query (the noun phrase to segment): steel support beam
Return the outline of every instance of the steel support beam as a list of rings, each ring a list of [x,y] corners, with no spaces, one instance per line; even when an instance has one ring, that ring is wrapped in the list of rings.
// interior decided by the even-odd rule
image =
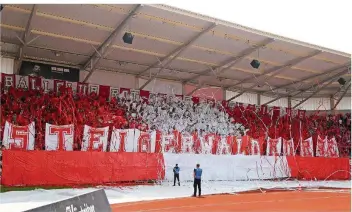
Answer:
[[[293,109],[297,108],[297,107],[305,102],[309,99],[314,96],[318,93],[323,89],[333,83],[337,77],[336,77],[332,79],[331,78],[330,82],[324,85],[315,91],[307,97],[294,106]]]
[[[291,96],[289,96],[287,97],[288,101],[288,108],[291,108],[292,105]]]
[[[105,57],[105,55],[107,51],[112,44],[118,34],[122,31],[124,27],[128,22],[142,6],[141,4],[138,4],[125,18],[114,30],[109,36],[98,48],[85,63],[83,67],[86,70],[90,66],[88,75],[87,75],[83,81],[84,82],[85,82],[90,78],[96,67],[101,58]]]
[[[301,62],[318,54],[322,52],[320,51],[316,51],[306,56],[294,59],[285,64],[281,66],[270,68],[269,70],[265,71],[255,78],[257,78],[262,76],[266,76],[266,78],[271,77],[272,77],[277,74],[278,74],[278,72],[285,68],[291,67]],[[248,82],[252,80],[253,78],[254,77],[249,77],[236,84],[232,86],[230,86],[230,88],[236,86],[245,82]],[[242,95],[247,91],[244,90],[238,94],[227,101],[230,101]],[[258,83],[259,82],[255,83],[251,86],[248,88],[251,89],[258,85]],[[277,72],[272,75],[268,76],[266,75],[273,72]],[[266,80],[265,78],[264,82]]]
[[[339,93],[340,91],[341,93],[341,89],[342,90],[344,86],[342,86],[331,96],[333,97]],[[351,79],[349,79],[347,83],[345,84],[347,84],[351,83]]]
[[[160,62],[163,63],[166,61],[168,61],[164,64],[162,66],[155,75],[145,82],[139,89],[143,89],[146,86],[153,80],[156,78],[159,73],[160,73],[174,60],[185,50],[191,45],[199,38],[214,28],[214,27],[218,24],[214,23],[209,26],[209,27],[205,29],[194,37],[189,41],[183,45],[179,47],[173,51],[165,57],[164,56],[163,60]],[[139,73],[137,76],[139,76],[144,73],[150,70],[160,63],[159,62],[155,63],[149,67],[145,70]]]
[[[328,74],[337,70],[340,70],[342,68],[347,67],[351,64],[350,63],[346,63],[342,65],[340,65],[338,66],[327,70],[322,73],[317,74],[309,76],[305,78],[280,86],[262,92],[262,94],[264,94],[288,87],[300,82],[305,81]]]
[[[298,58],[291,60],[285,64],[283,65],[274,67],[267,70],[260,74],[258,74],[257,78],[271,73],[274,72],[279,71],[285,68],[291,67],[307,59],[315,56],[321,53],[321,51],[314,51],[314,52],[306,56]],[[253,77],[248,77],[237,83],[233,85],[228,87],[229,88],[242,84],[246,82],[252,81],[253,79]]]
[[[251,48],[246,49],[239,53],[239,55],[230,59],[226,61],[222,64],[216,67],[214,71],[219,73],[220,74],[231,68],[247,56],[251,54],[260,48],[264,47],[265,46],[274,41],[274,39],[268,38],[270,39],[266,39],[260,43],[256,44],[256,45],[251,47]],[[188,82],[196,79],[203,75],[208,73],[212,71],[212,69],[210,68],[208,69],[207,69],[198,74],[197,75],[183,81],[183,83],[188,83]]]
[[[291,95],[295,92],[297,92],[297,90],[290,91],[288,94],[279,96],[280,97],[274,98],[274,99],[270,101],[265,103],[264,105],[270,104],[271,103],[279,99],[287,97],[291,97],[291,98],[296,96],[307,91],[308,90],[314,87],[319,86],[319,85],[324,83],[330,80],[332,78],[330,77],[328,78],[327,78],[320,82],[316,83],[309,87],[304,89],[293,95]],[[343,74],[344,74],[348,72],[348,69],[345,70],[338,73],[333,76],[334,79],[338,77]]]
[[[335,110],[337,106],[345,95],[346,95],[347,91],[350,90],[351,84],[351,82],[339,98],[336,102],[332,109],[333,110]]]
[[[19,57],[17,66],[16,73],[19,73],[19,71],[21,67],[23,60],[24,55],[24,51],[27,46],[28,42],[28,38],[31,31],[31,26],[33,17],[35,14],[37,9],[37,5],[35,4],[34,4],[31,11],[29,18],[26,25],[24,33],[22,37],[22,40],[20,40],[22,44],[20,48],[19,49]]]
[[[160,61],[158,61],[151,65],[146,69],[137,74],[137,78],[138,77],[145,73],[149,71],[150,69],[155,68],[161,63],[163,63],[169,59],[171,57],[177,53],[182,50],[186,47],[186,48],[190,45],[201,36],[206,33],[213,29],[217,24],[213,23],[212,25],[201,32],[188,42],[183,44],[167,55]]]

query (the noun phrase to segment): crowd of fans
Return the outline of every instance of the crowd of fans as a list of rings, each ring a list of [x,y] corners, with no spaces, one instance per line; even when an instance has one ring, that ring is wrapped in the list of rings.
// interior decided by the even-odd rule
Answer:
[[[293,138],[297,146],[300,137],[305,138],[311,137],[316,140],[317,136],[326,137],[335,137],[340,147],[340,154],[345,155],[350,155],[350,139],[351,125],[350,114],[328,115],[317,112],[308,116],[299,116],[294,113],[290,114],[281,108],[266,110],[250,105],[237,104],[233,106],[213,101],[202,101],[195,103],[190,100],[184,100],[175,96],[154,96],[148,99],[137,98],[133,99],[129,96],[121,96],[110,101],[93,93],[88,95],[73,94],[71,89],[62,87],[59,93],[45,93],[39,90],[24,90],[11,88],[7,91],[1,90],[1,129],[0,136],[2,136],[5,122],[8,121],[16,125],[26,125],[34,121],[36,130],[35,139],[36,149],[44,149],[45,123],[57,125],[75,124],[75,144],[77,149],[82,140],[83,128],[85,124],[94,127],[110,126],[110,130],[114,128],[137,128],[143,131],[158,130],[165,132],[170,132],[175,129],[181,132],[215,133],[219,135],[233,135],[240,136],[246,134],[254,138],[269,136],[271,138],[283,137],[285,139]]]

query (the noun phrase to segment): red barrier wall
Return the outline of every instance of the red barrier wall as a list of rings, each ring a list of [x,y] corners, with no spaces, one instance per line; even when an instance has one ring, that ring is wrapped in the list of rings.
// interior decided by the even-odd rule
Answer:
[[[313,180],[317,179],[318,180],[351,180],[351,175],[350,158],[333,158],[311,157],[287,156],[288,165],[291,170],[291,177],[300,179]]]
[[[94,185],[127,181],[154,180],[165,177],[163,154],[151,153],[132,153],[86,152],[46,151],[23,151],[5,150],[3,153],[3,167],[2,184],[8,186],[32,186],[36,185],[47,186],[60,185],[58,186],[69,185]]]

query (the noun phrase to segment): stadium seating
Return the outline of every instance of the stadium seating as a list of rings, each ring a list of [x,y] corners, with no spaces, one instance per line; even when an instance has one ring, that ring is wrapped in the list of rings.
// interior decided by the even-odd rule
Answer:
[[[36,149],[44,149],[45,123],[58,125],[75,124],[75,149],[79,151],[82,138],[83,126],[86,124],[93,127],[102,127],[106,126],[118,128],[135,128],[144,131],[156,129],[169,132],[176,129],[181,132],[206,132],[221,135],[231,135],[240,136],[245,134],[256,138],[268,135],[271,139],[281,137],[285,139],[293,138],[296,145],[301,137],[312,137],[315,144],[318,135],[336,138],[341,156],[350,156],[350,137],[351,125],[350,114],[326,115],[318,111],[308,116],[296,114],[286,109],[275,107],[270,111],[264,107],[257,108],[252,105],[237,104],[232,106],[211,101],[201,101],[197,103],[179,98],[175,96],[159,97],[149,100],[149,102],[121,97],[108,101],[104,98],[97,96],[93,93],[89,95],[73,95],[72,90],[62,87],[59,94],[51,92],[45,93],[39,90],[25,90],[10,88],[7,92],[1,91],[1,136],[6,120],[16,125],[26,125],[35,120],[36,131],[35,140]],[[298,130],[300,124],[302,128],[302,135]]]

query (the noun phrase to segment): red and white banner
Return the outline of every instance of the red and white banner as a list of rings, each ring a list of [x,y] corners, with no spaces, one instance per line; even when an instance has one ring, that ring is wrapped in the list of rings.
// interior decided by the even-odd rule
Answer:
[[[261,138],[257,139],[251,139],[250,142],[250,153],[248,154],[253,155],[262,155],[263,153],[263,148],[264,140]]]
[[[99,128],[94,128],[87,125],[85,125],[84,128],[84,132],[82,146],[81,150],[84,151],[107,151],[109,127]]]
[[[26,126],[20,126],[14,125],[6,121],[4,130],[3,139],[3,145],[4,145],[6,149],[29,150],[34,150],[35,132],[35,123],[33,122]]]
[[[321,157],[339,157],[339,152],[337,144],[335,137],[333,137],[330,139],[327,138],[327,135],[323,140],[318,134],[316,149],[316,156]]]
[[[282,138],[273,139],[269,137],[268,136],[267,142],[267,146],[266,151],[267,155],[273,156],[277,156],[281,155],[282,142]]]
[[[282,139],[283,147],[283,155],[286,156],[291,156],[295,155],[295,151],[293,139],[291,138],[290,140]]]
[[[156,133],[155,131],[150,133],[143,132],[137,129],[118,129],[114,128],[112,132],[111,139],[110,148],[110,152],[155,152],[156,142]]]
[[[334,137],[330,139],[327,139],[326,146],[326,157],[339,157],[339,151],[335,137]]]
[[[316,156],[321,157],[325,157],[326,155],[327,141],[327,137],[323,138],[319,137],[321,136],[319,134],[317,138],[316,151]]]
[[[313,144],[312,137],[309,138],[304,140],[301,140],[300,147],[300,156],[308,156],[312,157],[314,156],[313,151]]]
[[[156,141],[161,144],[161,152],[166,153],[179,153],[181,150],[181,145],[182,147],[181,140],[181,134],[177,131],[175,130],[171,133],[161,133],[161,140]],[[188,139],[187,142],[189,142]],[[159,139],[159,136],[158,137]]]
[[[71,151],[73,150],[74,132],[74,125],[62,125],[60,126],[56,125],[52,125],[47,123],[46,125],[45,138],[45,149],[48,150]]]

